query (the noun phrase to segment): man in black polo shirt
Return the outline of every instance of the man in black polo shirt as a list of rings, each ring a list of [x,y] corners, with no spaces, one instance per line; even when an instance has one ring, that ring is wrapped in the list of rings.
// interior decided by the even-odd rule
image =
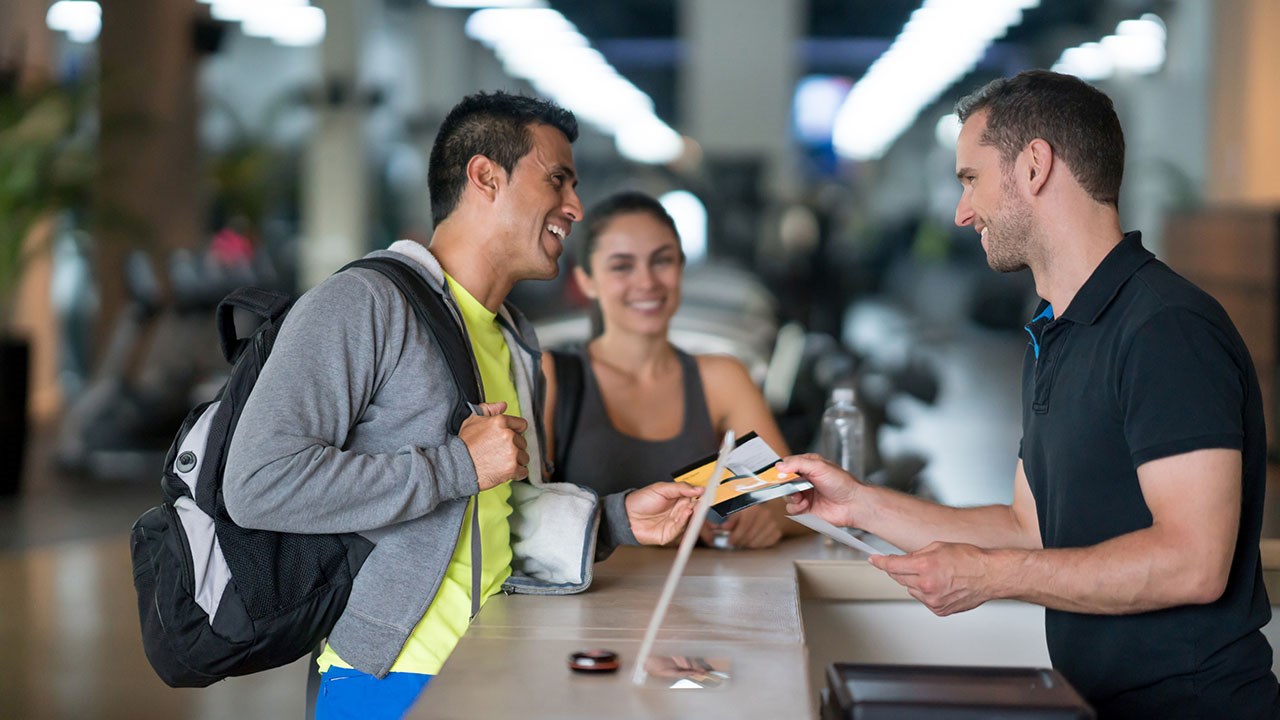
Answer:
[[[1012,505],[953,509],[859,482],[814,455],[786,459],[781,469],[801,473],[816,487],[792,499],[788,512],[814,512],[839,525],[865,528],[912,553],[871,559],[939,616],[960,612],[1001,597],[1045,605],[1046,631],[1052,662],[1097,709],[1101,718],[1268,718],[1280,716],[1280,688],[1271,670],[1272,651],[1259,629],[1271,618],[1258,548],[1266,468],[1264,420],[1257,378],[1245,346],[1220,304],[1151,256],[1136,233],[1122,233],[1117,211],[1125,141],[1109,98],[1075,78],[1041,70],[991,82],[956,106],[963,125],[957,147],[957,176],[964,187],[955,222],[977,229],[991,267],[1003,273],[1030,268],[1042,302],[1031,325],[1023,375],[1023,434]]]

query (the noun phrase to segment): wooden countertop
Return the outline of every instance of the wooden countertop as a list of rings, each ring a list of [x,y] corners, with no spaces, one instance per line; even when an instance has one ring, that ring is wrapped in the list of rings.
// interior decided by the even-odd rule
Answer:
[[[815,718],[815,693],[810,690],[795,563],[802,560],[855,562],[862,556],[847,548],[826,546],[813,536],[790,539],[773,549],[733,553],[698,547],[692,555],[655,644],[655,653],[730,659],[731,681],[722,688],[687,690],[632,685],[631,676],[644,631],[676,551],[665,548],[620,548],[609,560],[596,566],[594,583],[588,592],[572,596],[497,596],[488,602],[409,718],[453,718],[502,717],[518,712],[522,718],[579,718],[732,717],[744,719]],[[605,675],[571,673],[565,662],[572,651],[597,647],[612,649],[621,657],[620,671]]]
[[[680,690],[631,684],[634,659],[675,551],[668,548],[621,548],[606,562],[597,565],[591,590],[574,596],[498,596],[489,601],[408,717],[473,719],[517,715],[528,720],[589,718],[734,717],[741,720],[816,717],[817,690],[812,687],[800,603],[802,599],[845,601],[910,600],[904,589],[865,562],[865,555],[846,547],[825,545],[820,537],[809,536],[789,539],[772,549],[740,553],[696,548],[678,588],[655,646],[655,653],[731,659],[731,682],[716,689]],[[569,671],[566,664],[569,653],[586,648],[608,648],[618,653],[622,664],[617,673],[590,676]],[[1280,540],[1264,540],[1261,546],[1265,580],[1272,599],[1280,597]]]

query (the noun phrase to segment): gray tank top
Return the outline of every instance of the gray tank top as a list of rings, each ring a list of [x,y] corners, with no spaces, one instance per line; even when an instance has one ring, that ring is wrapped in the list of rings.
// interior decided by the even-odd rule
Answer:
[[[674,438],[652,441],[625,435],[614,428],[607,414],[599,387],[584,347],[574,351],[581,360],[583,368],[582,398],[573,441],[566,458],[556,458],[557,479],[589,487],[602,496],[671,479],[672,472],[716,451],[717,443],[695,357],[676,349],[681,368],[684,393],[684,425]]]

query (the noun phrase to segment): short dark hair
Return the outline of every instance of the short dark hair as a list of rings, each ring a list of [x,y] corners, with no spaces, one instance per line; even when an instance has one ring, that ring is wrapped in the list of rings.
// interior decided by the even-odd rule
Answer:
[[[467,96],[450,111],[444,120],[434,142],[429,160],[428,179],[433,225],[439,225],[456,207],[466,183],[466,166],[474,155],[483,155],[499,165],[510,175],[519,160],[531,150],[533,142],[531,126],[537,124],[548,125],[561,131],[571,144],[578,138],[578,123],[573,113],[550,101],[498,91],[490,93],[478,93]]]
[[[987,111],[987,127],[979,142],[997,148],[1006,167],[1034,139],[1043,139],[1071,171],[1077,181],[1094,201],[1117,206],[1124,168],[1125,143],[1121,127],[1111,99],[1096,88],[1073,76],[1042,70],[1029,70],[1012,77],[994,80],[959,101],[954,110],[962,123],[980,111]]]
[[[590,257],[595,252],[600,235],[608,224],[616,217],[629,214],[647,214],[669,228],[675,237],[680,248],[680,259],[683,264],[685,258],[675,221],[659,201],[646,193],[635,191],[623,191],[611,195],[593,206],[585,214],[586,223],[581,241],[572,244],[572,257],[575,264],[590,274]]]

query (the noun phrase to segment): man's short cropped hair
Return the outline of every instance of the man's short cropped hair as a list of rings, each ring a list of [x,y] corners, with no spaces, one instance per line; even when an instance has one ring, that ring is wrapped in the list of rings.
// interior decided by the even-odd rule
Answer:
[[[1030,70],[1012,77],[995,80],[960,100],[954,110],[962,123],[978,112],[987,111],[987,127],[979,142],[998,148],[1004,165],[1009,166],[1032,140],[1039,138],[1048,143],[1054,154],[1064,162],[1083,189],[1097,202],[1117,206],[1123,176],[1125,147],[1122,129],[1110,98],[1096,88],[1073,76],[1042,70]]]
[[[578,138],[578,125],[574,114],[550,101],[498,91],[467,96],[450,111],[443,122],[434,142],[429,161],[428,179],[433,225],[438,225],[453,211],[460,199],[466,182],[466,166],[474,155],[483,155],[499,165],[510,175],[519,160],[531,150],[533,142],[531,125],[542,124],[559,129],[572,144]]]

